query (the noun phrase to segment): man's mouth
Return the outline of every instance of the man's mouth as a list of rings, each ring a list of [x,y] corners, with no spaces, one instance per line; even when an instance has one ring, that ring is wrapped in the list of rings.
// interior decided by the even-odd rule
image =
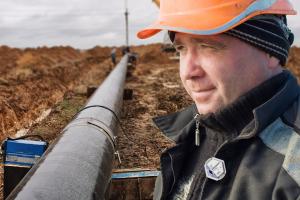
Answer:
[[[200,93],[204,92],[202,93],[209,92],[216,89],[216,88],[212,86],[210,87],[203,88],[195,89],[197,88],[192,89],[192,92],[199,93]]]
[[[215,92],[216,88],[206,88],[204,89],[192,90],[192,96],[194,96],[194,98],[198,101],[205,101],[209,100],[210,96]]]
[[[200,89],[194,91],[196,92],[205,92],[210,91],[216,89],[214,87],[209,87],[211,88]]]

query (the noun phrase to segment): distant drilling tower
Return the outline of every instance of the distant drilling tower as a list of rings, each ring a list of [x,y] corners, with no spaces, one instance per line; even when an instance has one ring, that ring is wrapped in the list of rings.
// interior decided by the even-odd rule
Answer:
[[[126,33],[126,45],[128,48],[129,44],[129,40],[128,25],[128,18],[129,12],[128,11],[127,0],[125,0],[125,19]]]

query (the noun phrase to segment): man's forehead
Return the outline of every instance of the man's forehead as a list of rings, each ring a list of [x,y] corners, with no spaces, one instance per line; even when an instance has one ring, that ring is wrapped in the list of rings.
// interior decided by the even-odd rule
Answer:
[[[179,33],[175,33],[174,41],[173,42],[174,44],[178,44],[189,41],[191,42],[204,43],[219,45],[221,44],[225,45],[230,38],[231,37],[224,34],[208,35],[195,35],[191,34],[181,33],[177,32]]]

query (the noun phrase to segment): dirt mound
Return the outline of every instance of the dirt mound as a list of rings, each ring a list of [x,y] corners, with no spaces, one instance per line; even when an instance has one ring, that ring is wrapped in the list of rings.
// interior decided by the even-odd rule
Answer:
[[[7,46],[0,46],[0,72],[1,76],[2,76],[8,72],[10,70],[17,66],[17,64],[16,62],[21,54],[21,49],[11,48]]]
[[[61,101],[65,92],[77,88],[84,78],[86,74],[90,74],[90,71],[109,58],[104,56],[108,50],[105,47],[102,54],[100,46],[97,51],[92,55],[86,51],[81,51],[68,47],[54,47],[50,48],[44,47],[34,49],[30,48],[22,50],[2,46],[0,49],[0,60],[4,64],[0,66],[0,130],[0,139],[13,135],[18,129],[27,127],[31,125],[32,120],[36,119],[41,113],[44,110],[51,107],[59,101]],[[102,71],[99,80],[102,80],[107,74],[110,69],[110,64],[102,66]],[[98,56],[97,59],[89,59],[94,56]]]
[[[139,57],[138,62],[141,63],[145,64],[150,63],[161,64],[165,64],[170,63],[170,61],[169,56],[164,56],[166,55],[161,52],[161,48],[162,44],[153,44],[149,45],[144,45],[131,47],[131,51],[134,52],[138,53]]]
[[[111,52],[111,48],[107,47],[105,47],[95,46],[94,48],[90,49],[89,48],[86,52],[92,57],[105,57],[105,58],[109,57]]]

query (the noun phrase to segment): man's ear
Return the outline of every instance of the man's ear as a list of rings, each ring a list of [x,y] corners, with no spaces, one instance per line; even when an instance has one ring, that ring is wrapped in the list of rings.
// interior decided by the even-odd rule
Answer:
[[[280,66],[281,66],[280,63],[279,59],[275,57],[268,54],[267,53],[268,59],[268,65],[270,69],[274,69]]]

